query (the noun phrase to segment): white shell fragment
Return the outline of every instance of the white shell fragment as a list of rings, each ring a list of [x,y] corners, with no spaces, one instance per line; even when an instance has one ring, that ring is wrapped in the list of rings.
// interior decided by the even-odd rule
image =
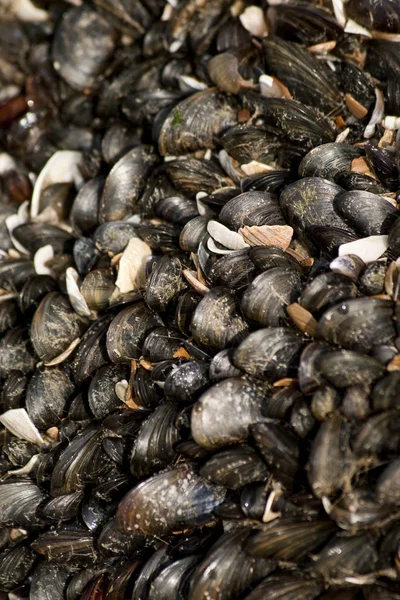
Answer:
[[[126,394],[129,387],[128,381],[124,379],[116,383],[115,388],[115,393],[120,400],[125,403],[126,401]]]
[[[78,286],[79,276],[77,272],[73,267],[69,267],[66,271],[66,284],[69,300],[72,306],[77,314],[83,317],[91,317],[92,313],[87,304],[87,303]]]
[[[364,138],[369,139],[374,135],[376,125],[380,123],[384,115],[384,96],[382,91],[377,88],[375,88],[376,101],[374,109],[369,122],[364,132]]]
[[[116,281],[116,285],[119,289],[121,293],[126,293],[135,290],[143,288],[146,282],[146,264],[148,259],[152,253],[150,246],[138,238],[132,238],[126,247],[119,262],[118,269],[118,276]]]
[[[334,11],[335,17],[339,25],[343,28],[345,27],[347,18],[345,13],[344,4],[343,0],[332,0],[333,9]]]
[[[367,29],[363,27],[353,20],[352,19],[348,19],[345,26],[344,30],[346,33],[350,33],[360,35],[368,38],[372,38],[372,34]]]
[[[257,161],[251,161],[251,162],[244,164],[241,165],[241,168],[244,173],[249,176],[254,174],[270,172],[271,171],[276,170],[276,169],[268,165],[261,163]]]
[[[15,160],[7,153],[4,152],[0,153],[0,175],[2,175],[14,169],[16,166]]]
[[[388,129],[392,131],[400,129],[400,117],[392,116],[386,116],[384,120],[383,121],[383,125],[385,129]]]
[[[294,232],[293,228],[287,225],[274,225],[272,226],[265,225],[261,226],[246,226],[238,230],[241,236],[242,236],[245,242],[251,246],[277,246],[286,250],[291,242]]]
[[[31,217],[34,218],[40,213],[40,201],[41,195],[45,188],[56,183],[73,183],[79,188],[83,183],[83,178],[79,170],[79,166],[81,162],[82,152],[65,150],[55,152],[42,169],[37,179],[33,190],[31,206]]]
[[[338,252],[339,256],[343,256],[349,254],[355,255],[362,259],[366,263],[377,260],[388,248],[388,235],[377,235],[361,239],[341,245]]]
[[[243,239],[241,235],[237,233],[232,231],[217,221],[212,220],[207,223],[207,230],[209,234],[214,240],[222,245],[226,248],[232,250],[238,250],[246,248],[249,246]]]
[[[48,245],[43,246],[37,250],[35,254],[33,259],[35,270],[38,275],[52,275],[51,269],[47,266],[47,262],[53,258],[54,258],[54,252],[53,248],[50,244],[46,244]]]
[[[264,16],[263,10],[257,6],[251,5],[244,10],[239,17],[240,21],[244,28],[254,36],[260,38],[264,37],[268,35],[268,28]]]
[[[11,409],[0,415],[0,422],[14,435],[19,438],[42,446],[45,443],[39,431],[31,420],[26,410],[22,408],[17,409]]]
[[[25,254],[29,254],[29,251],[13,236],[13,232],[15,228],[19,226],[28,222],[29,216],[29,202],[25,200],[20,206],[17,213],[9,216],[5,219],[5,223],[11,240],[16,249],[20,252]]]
[[[38,462],[40,457],[40,455],[35,453],[25,465],[20,468],[13,470],[8,471],[7,474],[13,476],[18,476],[27,475],[31,472]]]

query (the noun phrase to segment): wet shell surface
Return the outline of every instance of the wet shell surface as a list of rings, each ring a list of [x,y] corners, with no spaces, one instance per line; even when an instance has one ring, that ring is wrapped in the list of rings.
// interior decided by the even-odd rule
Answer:
[[[260,2],[225,0],[65,0],[0,0],[0,600],[399,600],[400,496],[400,13],[398,0],[267,0]]]

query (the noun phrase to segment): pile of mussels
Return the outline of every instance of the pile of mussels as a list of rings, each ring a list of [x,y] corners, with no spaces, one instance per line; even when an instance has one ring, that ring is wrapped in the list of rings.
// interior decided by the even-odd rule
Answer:
[[[0,444],[0,599],[21,600],[314,600],[387,600],[400,598],[400,122],[400,3],[396,0],[271,1],[225,0],[16,0],[2,1],[0,31]]]

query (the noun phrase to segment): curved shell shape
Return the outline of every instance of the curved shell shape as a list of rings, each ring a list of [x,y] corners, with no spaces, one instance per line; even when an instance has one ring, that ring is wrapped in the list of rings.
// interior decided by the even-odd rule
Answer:
[[[107,334],[107,350],[111,360],[116,363],[123,362],[129,362],[133,359],[140,357],[143,343],[150,332],[157,327],[163,324],[161,318],[147,307],[142,301],[123,310],[114,318],[109,327]]]
[[[253,191],[249,191],[238,195],[227,202],[223,207],[219,215],[220,221],[230,229],[235,230],[245,226],[278,225],[285,225],[285,221],[282,215],[276,196],[268,192]]]
[[[20,481],[7,482],[0,484],[0,522],[2,526],[6,525],[10,525],[29,528],[39,524],[39,520],[36,516],[36,511],[38,507],[45,498],[39,488],[30,480],[18,480]]]
[[[301,278],[298,272],[290,269],[280,268],[272,268],[256,277],[246,290],[243,296],[241,306],[244,316],[253,322],[259,323],[262,326],[278,326],[287,319],[285,307],[291,303],[297,301],[299,295],[301,291]]]
[[[53,41],[52,52],[53,65],[55,69],[71,87],[80,90],[93,87],[97,76],[101,73],[115,48],[116,34],[114,30],[107,20],[97,12],[84,7],[77,7],[65,12],[59,24]],[[70,35],[73,30],[75,35]]]
[[[393,343],[396,335],[393,318],[393,304],[390,300],[364,297],[347,300],[340,303],[325,311],[318,323],[317,332],[318,337],[322,338],[329,342],[363,352],[367,352],[376,345]]]
[[[271,328],[260,329],[250,334],[239,346],[235,351],[234,356],[234,363],[236,367],[255,377],[264,378],[272,382],[283,377],[294,375],[294,370],[297,365],[297,360],[305,341],[300,335],[293,331],[285,328],[277,327]]]
[[[245,337],[248,331],[248,326],[236,309],[236,299],[234,294],[228,289],[220,287],[216,287],[211,290],[200,302],[196,308],[190,326],[191,332],[196,341],[205,346],[219,350],[226,348],[228,346],[237,345],[238,342]]]
[[[140,195],[144,188],[146,177],[149,171],[156,164],[156,157],[151,146],[142,145],[135,148],[127,152],[112,168],[106,180],[99,208],[99,219],[100,223],[105,223],[109,221],[117,221],[133,215]]]
[[[227,95],[213,88],[193,94],[175,106],[167,117],[162,126],[159,138],[159,150],[162,156],[186,154],[204,148],[214,148],[220,134],[226,129],[237,124],[237,111],[234,100],[228,99]]]
[[[233,600],[239,597],[245,590],[261,580],[273,570],[275,563],[268,560],[251,557],[243,550],[243,546],[250,533],[248,529],[241,529],[224,533],[211,549],[204,559],[196,569],[193,575],[188,600],[202,600],[206,598],[218,598],[218,600]]]
[[[30,333],[31,340],[35,350],[40,359],[46,362],[51,361],[65,351],[70,345],[75,340],[81,336],[87,326],[87,322],[74,312],[66,296],[58,292],[49,292],[41,302],[33,317]]]
[[[189,465],[184,464],[166,472],[153,476],[132,489],[122,500],[118,508],[116,516],[118,528],[127,533],[134,532],[152,535],[159,535],[207,522],[212,516],[213,510],[225,499],[225,490],[221,487],[212,485],[197,475]]]
[[[243,440],[247,438],[250,425],[262,419],[261,407],[265,392],[264,388],[242,378],[235,377],[221,381],[207,390],[194,405],[192,410],[191,429],[193,437],[198,444],[207,448],[215,448]]]

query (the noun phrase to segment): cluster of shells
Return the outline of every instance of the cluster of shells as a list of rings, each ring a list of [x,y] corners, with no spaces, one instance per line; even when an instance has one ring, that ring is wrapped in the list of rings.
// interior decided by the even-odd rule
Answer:
[[[392,600],[400,598],[400,214],[400,3],[396,0],[269,0],[91,0],[1,0],[0,41],[0,600]]]

